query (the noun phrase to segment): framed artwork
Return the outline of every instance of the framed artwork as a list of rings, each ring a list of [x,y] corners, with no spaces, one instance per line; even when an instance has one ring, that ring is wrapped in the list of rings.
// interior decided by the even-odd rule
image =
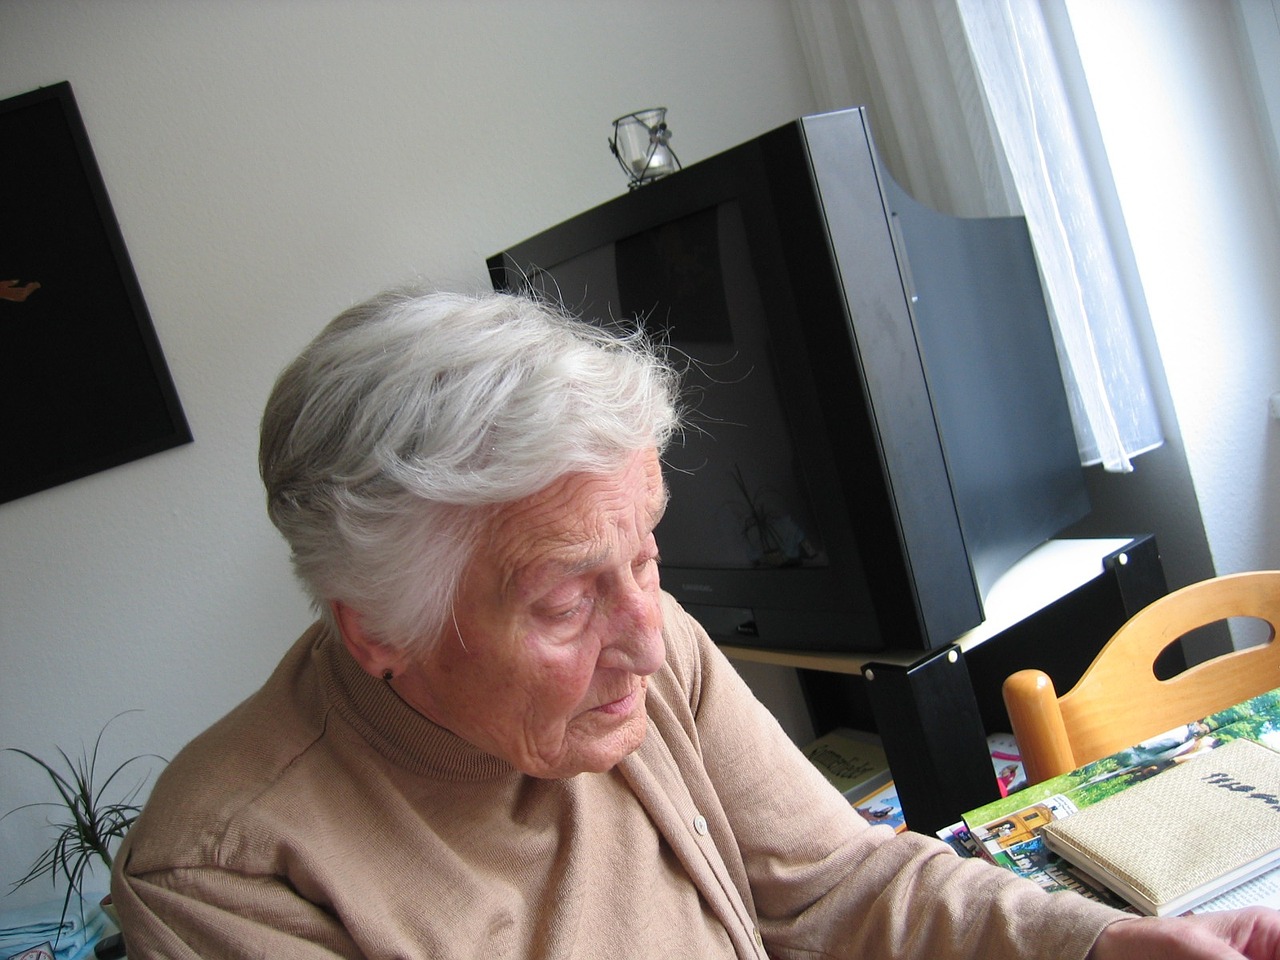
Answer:
[[[0,292],[0,444],[3,448],[0,502],[6,502],[192,441],[192,436],[134,274],[69,83],[61,83],[0,101]]]

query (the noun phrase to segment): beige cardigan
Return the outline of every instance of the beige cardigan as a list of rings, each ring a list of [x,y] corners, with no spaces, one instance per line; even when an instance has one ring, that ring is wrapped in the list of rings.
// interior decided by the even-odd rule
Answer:
[[[340,643],[317,624],[299,640],[262,689],[183,750],[166,769],[118,858],[112,889],[131,959],[245,957],[496,958],[747,957],[1082,958],[1103,926],[1121,915],[1071,894],[1047,894],[1001,870],[956,856],[938,840],[866,825],[803,758],[693,620],[664,596],[667,663],[649,682],[649,729],[643,745],[611,772],[551,781],[528,778],[428,721],[355,665]]]

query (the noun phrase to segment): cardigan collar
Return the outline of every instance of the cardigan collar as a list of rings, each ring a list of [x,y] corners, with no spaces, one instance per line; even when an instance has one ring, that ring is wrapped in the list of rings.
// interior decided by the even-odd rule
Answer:
[[[322,684],[326,701],[377,752],[391,762],[415,774],[453,781],[479,781],[518,775],[518,771],[507,761],[486,752],[432,721],[403,701],[388,684],[364,671],[327,626],[318,622],[309,632],[312,659]]]

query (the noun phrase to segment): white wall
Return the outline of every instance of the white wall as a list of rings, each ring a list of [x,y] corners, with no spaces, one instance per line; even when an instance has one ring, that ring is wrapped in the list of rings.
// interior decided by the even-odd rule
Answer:
[[[1274,136],[1265,107],[1278,91],[1260,87],[1249,44],[1241,40],[1237,4],[1212,0],[1066,0],[1145,294],[1154,334],[1213,563],[1219,574],[1280,565],[1280,424],[1268,415],[1268,398],[1280,388],[1280,236]],[[1243,0],[1258,49],[1275,49],[1277,18],[1257,9],[1260,2],[1275,8],[1274,0]],[[1143,484],[1144,456],[1135,460],[1137,484]],[[1159,499],[1161,488],[1146,487],[1143,495]],[[1165,542],[1166,568],[1177,563]],[[1264,82],[1276,82],[1273,63]]]
[[[196,440],[191,445],[0,506],[0,746],[72,750],[121,709],[143,708],[113,726],[108,759],[143,750],[168,755],[257,686],[310,616],[289,571],[285,546],[265,518],[255,462],[257,417],[276,373],[326,320],[358,298],[417,275],[445,286],[486,289],[485,256],[625,190],[625,179],[606,147],[613,118],[634,109],[667,104],[677,153],[689,164],[814,108],[788,9],[774,0],[504,0],[224,0],[214,3],[167,0],[0,0],[0,98],[68,79],[72,85]],[[0,822],[0,883],[7,887],[36,855],[43,812],[28,811]],[[47,790],[17,756],[0,753],[0,813]],[[43,883],[0,902],[0,908],[51,895]]]

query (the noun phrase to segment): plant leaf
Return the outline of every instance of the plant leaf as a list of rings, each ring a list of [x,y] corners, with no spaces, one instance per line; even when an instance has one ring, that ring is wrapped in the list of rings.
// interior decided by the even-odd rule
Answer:
[[[76,761],[61,748],[56,748],[62,764],[51,763],[23,748],[5,748],[33,762],[44,771],[60,797],[60,801],[39,801],[22,805],[7,812],[0,819],[18,811],[35,807],[53,807],[68,816],[66,822],[48,822],[56,832],[51,843],[36,859],[26,873],[11,885],[14,890],[47,874],[55,888],[60,877],[68,882],[61,917],[64,921],[73,896],[80,896],[85,875],[96,858],[110,871],[112,864],[111,846],[123,838],[142,810],[136,802],[146,784],[147,774],[125,791],[120,799],[108,803],[104,797],[126,768],[138,760],[149,758],[168,762],[157,754],[140,754],[123,761],[98,784],[97,771],[99,752],[107,727],[125,713],[137,711],[124,711],[109,719],[98,733],[91,751],[83,749]]]

